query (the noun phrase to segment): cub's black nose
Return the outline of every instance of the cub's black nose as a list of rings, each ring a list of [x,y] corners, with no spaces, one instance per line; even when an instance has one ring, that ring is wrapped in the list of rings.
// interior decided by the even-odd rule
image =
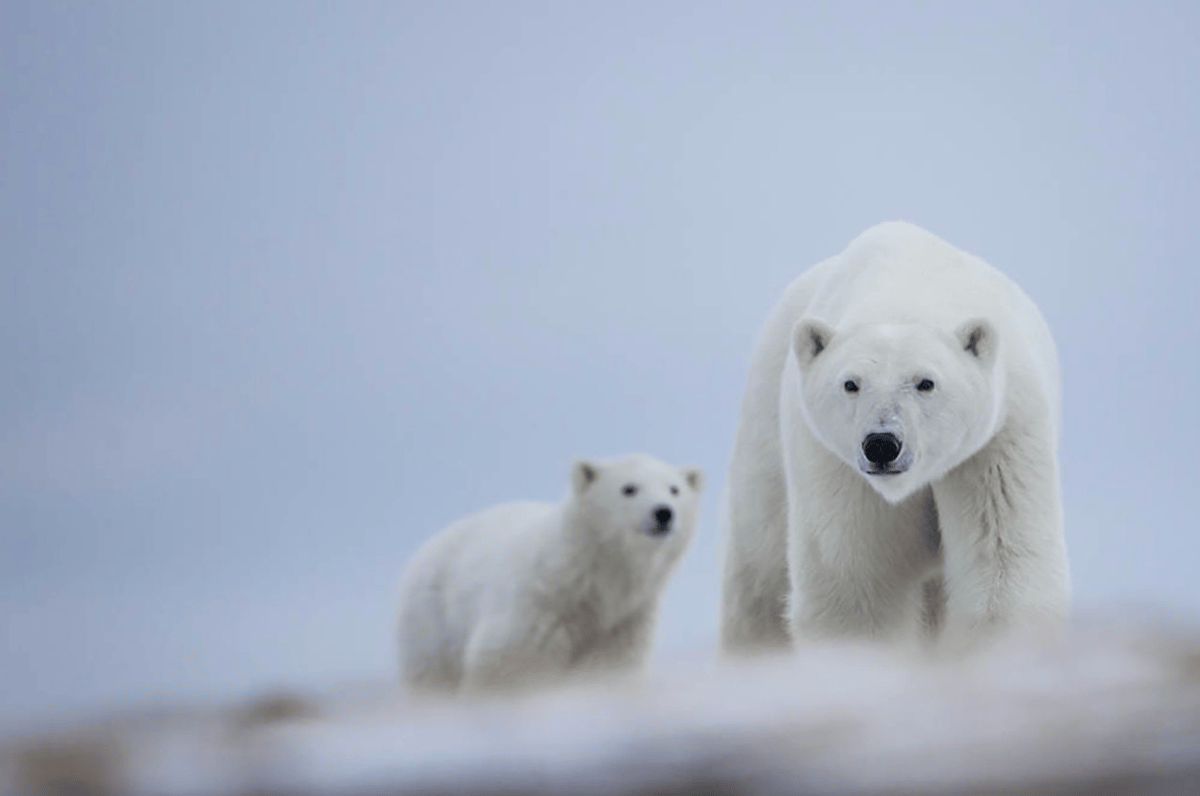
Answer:
[[[902,444],[893,433],[871,433],[866,436],[862,445],[863,452],[868,461],[879,466],[889,464],[897,459],[900,455]]]
[[[672,508],[665,506],[659,506],[654,510],[653,515],[657,523],[661,527],[665,527],[671,522],[673,515]]]

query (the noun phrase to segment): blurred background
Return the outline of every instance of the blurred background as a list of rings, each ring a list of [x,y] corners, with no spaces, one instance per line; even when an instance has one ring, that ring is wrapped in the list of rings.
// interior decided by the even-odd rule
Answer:
[[[654,663],[714,653],[719,595],[721,495],[751,347],[766,312],[792,278],[880,220],[909,219],[1004,270],[1038,302],[1057,338],[1064,371],[1065,421],[1061,458],[1076,605],[1093,610],[1134,603],[1200,615],[1196,511],[1183,480],[1200,449],[1197,427],[1200,77],[1196,3],[630,3],[26,2],[0,1],[0,731],[126,705],[236,698],[270,687],[386,681],[393,676],[392,615],[397,575],[414,548],[445,523],[498,500],[561,498],[571,458],[644,451],[709,472],[700,531],[666,596]]]

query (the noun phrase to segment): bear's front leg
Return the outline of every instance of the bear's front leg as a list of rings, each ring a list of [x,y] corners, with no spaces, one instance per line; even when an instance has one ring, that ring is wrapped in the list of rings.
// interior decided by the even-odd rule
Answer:
[[[502,690],[522,690],[559,680],[570,665],[571,647],[569,636],[558,626],[540,626],[533,621],[515,622],[496,618],[479,625],[471,635],[465,648],[462,689],[467,692],[478,692]]]
[[[751,544],[732,537],[736,530],[730,532],[723,573],[720,638],[721,648],[728,653],[743,653],[787,648],[789,640],[785,619],[789,584],[786,560],[786,524],[778,521],[779,531],[765,525],[760,532],[763,539],[757,543],[763,549],[745,552],[737,546]]]
[[[937,558],[928,545],[929,529],[934,514],[928,490],[922,490],[897,505],[889,504],[860,476],[823,449],[812,446],[802,455],[789,459],[791,476],[788,495],[788,569],[791,586],[788,608],[789,629],[793,643],[832,638],[889,639],[917,636],[918,620],[914,607],[921,579]]]
[[[797,555],[792,556],[791,578],[793,589],[789,596],[788,615],[791,638],[795,645],[833,639],[912,640],[918,636],[918,620],[913,609],[921,585],[914,573],[911,563],[898,555],[893,558],[890,550],[880,551],[865,547],[855,550],[822,548],[818,540],[810,538]],[[843,536],[865,535],[859,527],[843,531]]]
[[[648,656],[652,644],[656,621],[655,610],[647,609],[633,614],[595,639],[587,651],[577,662],[580,669],[595,672],[635,669],[641,666]]]
[[[731,473],[725,529],[726,548],[722,574],[720,644],[724,652],[738,654],[786,648],[789,644],[786,609],[789,586],[787,566],[787,493],[777,445],[754,446],[740,440]]]
[[[794,646],[836,639],[873,639],[879,636],[883,625],[873,608],[871,584],[860,579],[853,573],[837,573],[825,567],[808,566],[804,575],[792,577],[795,587],[789,596],[788,605],[789,632]]]
[[[957,651],[972,648],[1006,629],[1034,625],[1058,626],[1069,614],[1069,575],[1062,524],[1057,463],[1051,446],[1036,435],[1006,430],[997,435],[985,448],[933,486],[941,526],[947,595],[942,644]]]

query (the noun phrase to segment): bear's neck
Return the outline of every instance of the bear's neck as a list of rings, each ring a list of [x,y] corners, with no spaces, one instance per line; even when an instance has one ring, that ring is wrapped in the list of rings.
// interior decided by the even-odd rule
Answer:
[[[547,558],[542,562],[547,571],[546,583],[559,585],[558,593],[551,597],[564,613],[575,614],[581,612],[594,616],[594,621],[605,628],[622,621],[644,604],[647,587],[647,576],[639,562],[633,561],[622,545],[614,544],[602,528],[592,527],[582,518],[567,516],[560,527],[560,538],[547,547]]]

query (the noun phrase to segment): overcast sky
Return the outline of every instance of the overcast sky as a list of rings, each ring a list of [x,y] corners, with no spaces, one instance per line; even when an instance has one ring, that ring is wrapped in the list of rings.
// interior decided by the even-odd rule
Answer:
[[[306,3],[8,2],[0,6],[0,315],[0,728],[119,705],[246,695],[265,686],[315,686],[393,677],[392,614],[397,574],[418,543],[454,517],[508,498],[559,499],[572,457],[644,451],[709,472],[700,530],[667,595],[655,660],[713,653],[719,597],[719,506],[752,342],[769,308],[792,278],[880,220],[907,219],[992,262],[1033,296],[1056,335],[1064,371],[1065,423],[1061,454],[1067,530],[1077,606],[1149,604],[1200,615],[1200,546],[1191,473],[1198,451],[1200,202],[1200,7],[1193,3]]]

